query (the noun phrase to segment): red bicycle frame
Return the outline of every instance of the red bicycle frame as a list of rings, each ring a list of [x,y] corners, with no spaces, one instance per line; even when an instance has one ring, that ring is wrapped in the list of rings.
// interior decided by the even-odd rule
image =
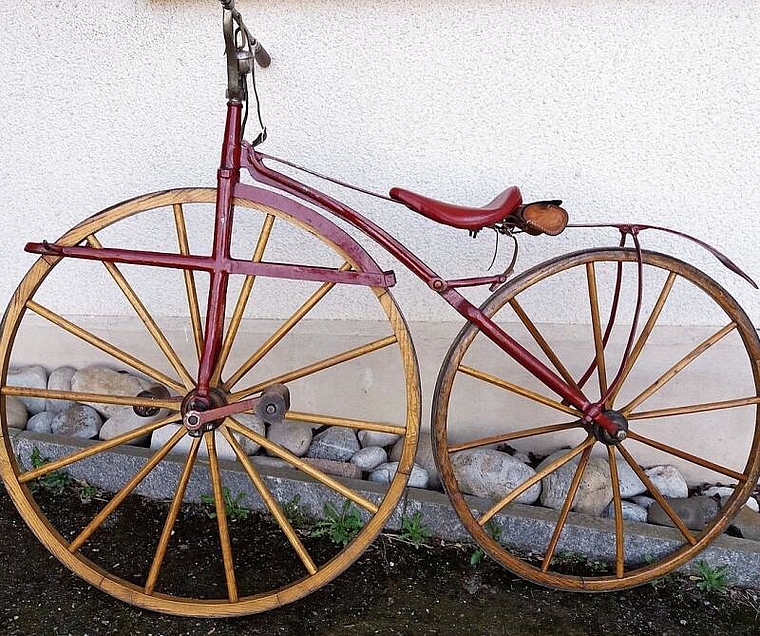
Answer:
[[[505,282],[506,276],[497,276],[452,280],[444,280],[401,243],[376,224],[341,202],[264,165],[262,156],[241,139],[242,103],[237,100],[229,100],[221,159],[217,177],[217,195],[213,247],[211,257],[121,249],[95,248],[80,246],[67,247],[45,242],[27,244],[26,251],[38,254],[203,271],[210,274],[210,290],[207,309],[205,335],[196,388],[192,393],[195,408],[210,408],[210,384],[222,344],[229,275],[238,274],[388,287],[396,283],[392,272],[345,272],[335,269],[286,264],[245,261],[231,257],[230,249],[232,236],[235,196],[251,195],[251,187],[240,183],[240,169],[246,169],[256,181],[283,191],[331,213],[358,229],[396,258],[506,353],[570,405],[578,409],[587,425],[595,423],[614,438],[621,433],[621,427],[606,414],[602,402],[591,403],[579,389],[568,384],[515,340],[456,290],[461,287]],[[329,224],[322,230],[329,239],[337,239],[335,226]],[[287,214],[289,198],[277,202]],[[255,190],[264,196],[267,191]]]

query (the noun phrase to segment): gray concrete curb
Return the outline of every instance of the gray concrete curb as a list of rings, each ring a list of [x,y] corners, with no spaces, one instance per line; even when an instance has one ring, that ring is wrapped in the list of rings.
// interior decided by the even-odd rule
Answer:
[[[451,507],[446,496],[438,492],[409,488],[385,527],[390,530],[400,530],[403,515],[421,514],[421,521],[436,537],[453,542],[468,542],[472,541]],[[115,491],[141,467],[152,453],[146,448],[120,447],[77,463],[67,469],[72,476],[107,491]],[[343,500],[331,490],[298,471],[267,466],[265,458],[254,458],[273,493],[280,502],[299,498],[299,504],[306,514],[319,516],[326,500],[341,506]],[[735,538],[724,535],[712,543],[698,558],[713,566],[727,565],[730,584],[760,589],[760,542]],[[495,516],[494,521],[502,530],[501,537],[516,549],[527,552],[539,545],[548,545],[557,512],[534,506],[511,505],[508,512]],[[614,559],[613,521],[571,512],[557,550],[583,555],[589,559]],[[643,563],[680,545],[680,533],[674,529],[645,524],[627,523],[624,549],[627,557]],[[54,459],[93,443],[87,440],[75,445],[71,439],[19,431],[11,434],[12,446],[23,465],[29,466],[31,453],[36,446],[43,457]],[[170,457],[160,463],[136,489],[135,493],[157,499],[170,499],[181,470],[181,457]],[[254,510],[265,508],[239,463],[222,461],[223,481],[232,493],[245,492],[244,506]],[[200,495],[212,492],[206,462],[199,459],[185,496],[186,501],[200,502]],[[371,482],[341,479],[341,481],[372,501],[379,502],[384,488]],[[471,499],[475,509],[484,510],[490,506],[486,500]],[[680,569],[686,574],[694,570],[693,562]]]

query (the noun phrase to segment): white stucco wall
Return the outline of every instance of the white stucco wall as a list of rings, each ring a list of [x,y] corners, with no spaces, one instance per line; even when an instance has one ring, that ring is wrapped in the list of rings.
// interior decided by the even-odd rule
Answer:
[[[376,2],[295,0],[263,3],[240,0],[239,6],[274,58],[271,68],[261,72],[259,85],[270,136],[266,149],[379,191],[399,184],[452,202],[480,204],[511,183],[520,185],[527,199],[560,196],[576,221],[633,220],[665,224],[713,241],[755,277],[760,279],[760,253],[755,246],[760,206],[757,105],[760,101],[760,5],[753,0],[627,0],[538,0],[453,2],[425,0]],[[0,132],[3,142],[0,182],[2,276],[0,298],[5,301],[33,259],[20,251],[25,241],[55,236],[95,210],[141,192],[172,186],[213,184],[223,113],[225,80],[218,3],[211,0],[116,0],[106,3],[5,1],[0,8]],[[436,227],[402,209],[347,195],[448,275],[482,274],[491,259],[492,237],[471,241],[463,232]],[[760,320],[760,296],[693,246],[652,235],[644,243],[682,254],[728,284],[757,324]],[[423,285],[402,276],[396,294],[411,320],[456,319],[444,304],[424,294]],[[555,240],[524,241],[523,265],[589,244],[589,235],[576,232]],[[83,299],[81,313],[103,312],[94,300]],[[668,320],[689,324],[700,319],[683,311]],[[602,244],[616,240],[609,234],[597,237]]]
[[[275,59],[258,77],[270,138],[264,149],[380,192],[397,184],[461,204],[483,204],[508,185],[519,184],[527,200],[561,196],[576,222],[629,220],[670,226],[709,240],[760,280],[759,211],[760,4],[753,0],[575,0],[453,1],[239,0],[239,7]],[[34,258],[21,252],[26,240],[53,239],[89,214],[137,194],[171,187],[213,185],[224,116],[225,69],[217,0],[135,0],[43,2],[7,0],[0,5],[0,135],[3,142],[0,165],[1,254],[0,305],[4,305]],[[493,236],[486,232],[474,242],[464,232],[436,226],[403,208],[325,186],[382,224],[447,277],[483,275],[492,257]],[[412,326],[420,355],[425,402],[430,398],[441,358],[462,319],[389,258],[375,250],[382,267],[396,269],[400,284],[393,290]],[[146,355],[150,344],[124,301],[112,303],[94,280],[109,282],[102,270],[98,279],[57,278],[57,310],[128,344],[134,355]],[[688,296],[669,305],[661,322],[701,328],[668,332],[648,355],[652,379],[676,359],[671,341],[690,346],[714,332],[712,316],[693,310]],[[645,233],[643,245],[681,255],[723,282],[760,325],[760,295],[693,244]],[[582,366],[589,357],[588,326],[588,314],[555,302],[550,310],[537,303],[535,320],[552,323],[569,361]],[[90,364],[93,351],[68,341],[49,340],[50,328],[24,333],[26,341],[14,350],[14,363]],[[720,399],[736,396],[737,352],[730,347],[713,359],[683,391],[683,403],[703,401],[706,387]],[[282,359],[335,335],[371,333],[364,305],[345,302],[337,313],[352,320],[337,327],[317,321],[283,346]],[[574,231],[557,238],[523,240],[522,268],[562,252],[617,242],[615,233]],[[740,466],[747,446],[726,426],[717,440],[713,420],[707,419],[692,452],[719,448],[714,460]],[[174,298],[158,286],[146,289],[143,299],[154,314],[170,326],[185,293],[178,282]],[[368,371],[372,391],[378,412],[390,405],[383,368]],[[293,308],[274,302],[257,306],[257,318],[281,318]],[[185,322],[169,332],[192,355]],[[254,340],[267,325],[258,320],[244,323],[245,336]],[[465,424],[486,429],[493,423],[480,415]],[[486,405],[487,397],[473,394],[473,401]],[[475,301],[486,291],[472,290]]]

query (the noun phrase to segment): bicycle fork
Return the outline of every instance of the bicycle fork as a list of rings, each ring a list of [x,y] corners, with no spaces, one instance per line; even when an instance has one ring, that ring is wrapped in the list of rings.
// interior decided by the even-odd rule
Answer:
[[[200,358],[196,388],[189,393],[183,401],[182,410],[185,415],[185,425],[191,433],[200,434],[203,428],[200,422],[188,421],[188,413],[199,412],[224,406],[226,402],[225,395],[220,390],[212,388],[213,379],[220,377],[220,352],[222,348],[226,308],[226,298],[230,272],[231,244],[233,217],[233,191],[240,178],[240,167],[242,120],[242,103],[231,99],[228,104],[220,167],[217,173],[217,194],[211,268],[209,268],[210,284],[202,352]]]

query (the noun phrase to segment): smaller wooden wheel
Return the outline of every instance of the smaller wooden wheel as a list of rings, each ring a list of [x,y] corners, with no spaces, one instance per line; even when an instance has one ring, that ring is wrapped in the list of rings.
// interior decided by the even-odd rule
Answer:
[[[42,257],[33,265],[9,303],[0,334],[0,473],[19,512],[38,538],[64,565],[96,587],[128,603],[161,612],[198,616],[231,616],[264,611],[292,602],[322,587],[355,561],[382,529],[404,491],[414,458],[419,422],[419,384],[416,357],[403,319],[388,289],[271,278],[232,277],[228,294],[229,320],[211,386],[216,406],[242,401],[278,384],[288,387],[291,402],[283,425],[322,429],[337,425],[352,434],[365,431],[403,439],[403,452],[395,475],[386,487],[336,477],[325,465],[300,456],[302,452],[237,415],[224,419],[214,431],[195,437],[182,422],[182,403],[191,404],[204,337],[204,295],[209,282],[198,272]],[[208,255],[216,191],[210,188],[158,192],[112,207],[71,229],[57,243]],[[364,250],[339,231],[321,232],[332,223],[290,201],[287,213],[251,199],[237,198],[233,252],[235,257],[361,271]],[[105,440],[65,441],[53,457],[38,456],[30,467],[30,446],[48,439],[29,437],[21,461],[16,456],[8,425],[9,399],[59,399],[86,404],[101,412],[114,408],[137,412],[146,422]],[[83,363],[128,373],[141,387],[125,394],[118,382],[95,389],[56,390],[8,382],[11,368],[38,361],[49,367]],[[44,485],[64,471],[74,479],[85,464],[98,467],[92,487],[107,473],[120,484],[112,492],[98,492],[90,505],[73,505],[69,489],[53,497]],[[141,334],[121,340],[108,321],[72,316],[71,294],[108,315],[135,314]],[[309,501],[265,477],[254,444],[279,462],[279,478],[312,481],[322,492],[305,512]],[[330,502],[338,524],[350,522],[335,542],[298,529],[300,514],[323,515],[322,501]],[[144,506],[132,496],[147,479],[166,502]],[[30,350],[42,332],[49,354],[61,353],[58,360],[30,360]],[[334,317],[353,309],[364,321],[336,330]],[[153,434],[153,446],[128,453],[129,444]],[[116,467],[108,451],[124,451],[127,459]],[[211,501],[206,511],[185,501]],[[233,461],[238,469],[235,484],[228,480]],[[258,511],[242,520],[241,508]]]
[[[703,273],[672,257],[645,251],[640,266],[634,250],[606,249],[569,254],[537,266],[508,283],[487,300],[481,309],[570,384],[579,388],[592,403],[603,400],[604,408],[628,428],[628,436],[621,444],[582,422],[579,413],[551,393],[469,324],[456,337],[441,369],[432,409],[436,459],[447,492],[464,526],[491,557],[520,576],[549,587],[568,590],[607,591],[639,585],[667,573],[694,557],[724,530],[752,492],[760,473],[760,429],[758,425],[760,341],[747,315],[725,290]],[[734,486],[733,494],[701,526],[676,513],[678,505],[665,497],[686,497],[685,482],[680,494],[666,489],[655,467],[676,466],[691,487],[704,482]],[[643,555],[630,531],[635,522],[623,518],[623,500],[639,493],[654,499],[666,524],[673,526],[668,540]],[[510,478],[492,472],[483,484],[473,473],[518,462],[513,456],[537,459]],[[682,312],[689,312],[689,322],[705,325],[691,330],[675,327]],[[541,325],[561,316],[566,326]],[[584,532],[568,532],[570,525],[586,528]]]

